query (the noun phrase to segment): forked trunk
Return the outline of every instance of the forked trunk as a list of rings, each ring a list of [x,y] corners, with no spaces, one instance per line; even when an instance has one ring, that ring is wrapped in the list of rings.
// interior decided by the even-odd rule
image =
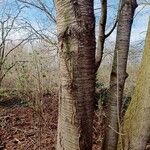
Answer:
[[[93,0],[55,0],[55,3],[57,11],[57,26],[59,37],[59,44],[60,72],[60,88],[58,125],[57,142],[57,150],[92,150],[92,134],[94,106],[95,88],[95,23],[93,7]]]
[[[130,36],[133,19],[134,13],[137,6],[136,0],[122,0],[122,6],[121,11],[119,15],[119,19],[118,23],[117,32],[116,43],[114,56],[111,74],[110,81],[109,95],[108,104],[108,108],[106,116],[107,116],[106,121],[106,125],[107,125],[105,137],[104,139],[103,150],[116,150],[117,148],[118,136],[120,120],[120,116],[122,101],[123,92],[124,88],[125,81],[127,77],[126,69],[127,63],[129,46],[130,40]]]

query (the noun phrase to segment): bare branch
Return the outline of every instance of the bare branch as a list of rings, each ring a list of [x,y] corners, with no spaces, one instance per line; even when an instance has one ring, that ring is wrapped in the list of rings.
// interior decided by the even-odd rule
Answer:
[[[13,19],[9,28],[9,29],[6,33],[4,38],[5,40],[12,29],[16,20],[19,16],[22,11],[23,8],[24,8],[26,7],[22,7],[22,8],[20,8],[18,12],[14,18]]]
[[[26,22],[26,23],[28,26],[28,27],[32,29],[35,33],[36,34],[45,41],[45,42],[50,44],[54,46],[58,49],[57,42],[53,42],[48,36],[43,33],[42,34],[42,30],[36,30],[30,23]]]
[[[56,19],[55,18],[52,14],[48,9],[46,5],[45,5],[39,0],[38,1],[40,5],[41,6],[39,6],[34,3],[23,0],[17,0],[20,2],[34,7],[42,11],[55,23],[56,23]]]
[[[116,20],[112,28],[105,36],[105,38],[108,38],[112,33],[115,29],[117,25],[119,19],[119,15],[124,5],[125,4],[121,5],[121,0],[120,1],[119,5],[118,9],[119,7],[117,15]]]
[[[141,14],[141,11],[147,6],[145,5],[135,14],[134,18],[136,18],[137,17],[140,12]]]
[[[8,68],[7,69],[5,73],[0,77],[0,85],[2,81],[6,75],[16,64],[16,62],[14,63]]]
[[[108,38],[112,33],[115,29],[117,25],[119,17],[119,15],[123,7],[123,5],[121,5],[121,0],[120,0],[119,4],[118,11],[115,23],[114,24],[110,31],[106,34],[105,31],[106,33],[106,28],[107,12],[108,7],[107,4],[107,0],[101,0],[101,7],[102,5],[101,12],[101,17],[99,26],[99,30],[98,45],[96,52],[96,71],[97,71],[101,63],[103,55],[105,41],[107,37]]]
[[[115,29],[117,25],[118,21],[118,16],[112,28],[105,36],[105,38],[108,38],[112,33]]]
[[[24,39],[20,42],[14,47],[12,48],[7,52],[3,61],[2,64],[4,64],[9,54],[17,48],[24,43],[24,44],[27,43],[31,36],[32,38],[33,34],[31,34],[31,35]]]

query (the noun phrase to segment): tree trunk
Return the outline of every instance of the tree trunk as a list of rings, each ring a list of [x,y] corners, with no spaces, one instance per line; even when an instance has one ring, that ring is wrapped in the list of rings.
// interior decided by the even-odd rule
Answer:
[[[99,23],[99,34],[97,44],[98,42],[97,46],[96,55],[96,71],[97,71],[101,63],[103,55],[104,46],[106,37],[104,36],[106,36],[105,33],[106,28],[107,14],[107,0],[101,0],[101,15]]]
[[[95,87],[95,26],[95,22],[93,4],[93,0],[59,0],[55,0],[55,2],[57,13],[57,24],[59,45],[60,77],[60,85],[59,109],[58,122],[57,145],[57,150],[92,150],[92,139],[94,107]]]
[[[117,32],[116,43],[114,56],[111,74],[110,79],[110,83],[108,105],[108,110],[106,116],[107,116],[106,121],[106,126],[107,124],[103,147],[104,150],[117,150],[118,134],[120,122],[120,116],[122,101],[123,92],[124,88],[125,81],[128,75],[127,76],[126,70],[128,55],[130,39],[131,30],[133,19],[134,13],[137,6],[136,0],[122,0],[121,9],[121,11],[119,15],[119,19],[118,23]]]
[[[123,124],[122,131],[125,134],[121,136],[120,135],[119,147],[118,145],[118,150],[145,150],[147,141],[150,137],[150,64],[149,66],[150,58],[150,22],[146,41],[144,53],[140,70],[138,78],[137,83],[133,97],[125,116]]]
[[[107,14],[107,8],[108,10],[107,4],[107,0],[101,0],[101,15],[99,23],[99,34],[97,43],[96,56],[96,72],[97,72],[101,64],[103,56],[104,47],[106,39],[110,36],[116,27],[118,22],[118,16],[117,14],[116,20],[113,26],[110,31],[106,34],[106,30]],[[118,13],[120,12],[120,8],[119,7]]]
[[[2,76],[3,78],[2,66],[1,64],[0,67],[0,89],[2,87],[2,83],[3,79]]]

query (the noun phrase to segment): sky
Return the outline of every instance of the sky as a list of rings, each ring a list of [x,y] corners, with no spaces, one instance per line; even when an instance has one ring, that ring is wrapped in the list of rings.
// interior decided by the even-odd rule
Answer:
[[[150,5],[146,6],[148,7],[143,8],[144,6],[142,5],[138,7],[136,11],[134,20],[132,29],[132,33],[131,40],[134,41],[135,41],[145,38],[146,32],[148,27],[148,23],[150,18]]]
[[[137,0],[137,1],[139,5],[137,9],[136,9],[133,25],[132,25],[131,42],[133,42],[140,41],[145,39],[145,37],[148,25],[150,14],[150,5],[144,6],[146,5],[141,5],[141,1],[143,0]],[[108,5],[110,5],[109,9],[108,10],[108,18],[107,20],[108,32],[110,28],[113,23],[112,22],[116,16],[118,0],[108,0]],[[116,29],[111,35],[109,38],[111,40],[115,40],[116,38]],[[101,0],[95,0],[95,8],[96,8],[100,5],[99,1]],[[98,19],[100,14],[100,13],[97,12],[101,10],[97,10],[96,13]],[[150,2],[150,0],[147,1]]]
[[[150,14],[150,5],[144,7],[144,5],[139,5],[137,9],[136,10],[135,16],[133,24],[132,29],[131,41],[133,42],[137,41],[144,40],[146,33],[147,28]],[[34,27],[39,28],[38,25],[38,24],[42,25],[40,27],[47,29],[47,33],[49,31],[56,30],[55,25],[48,21],[47,17],[43,13],[38,10],[32,7],[28,8],[25,8],[23,11],[21,15],[33,24]],[[119,0],[108,0],[108,6],[109,4],[108,13],[107,26],[108,32],[111,27],[112,26],[116,16],[117,5]],[[17,8],[15,3],[13,2],[16,0],[0,0],[0,9],[3,10],[5,5],[3,4],[7,4],[7,7],[12,9],[13,15]],[[97,9],[98,8],[100,7],[100,0],[95,0],[95,7],[97,10],[95,12],[96,19],[97,23],[98,24],[100,13],[100,9]],[[49,8],[51,11],[52,9],[52,0],[43,0]],[[109,38],[110,40],[114,40],[115,42],[116,34],[116,29]],[[2,11],[1,10],[0,13],[0,17],[2,13]],[[139,3],[142,0],[138,0]],[[20,34],[20,33],[16,35],[19,36]],[[97,33],[98,33],[97,29],[96,32]],[[55,12],[54,9],[53,12]],[[37,0],[33,0],[35,1]]]

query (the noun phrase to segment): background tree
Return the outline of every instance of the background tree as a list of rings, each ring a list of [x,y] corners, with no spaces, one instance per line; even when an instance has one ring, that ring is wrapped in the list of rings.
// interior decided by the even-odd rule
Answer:
[[[118,21],[118,17],[117,15],[116,20],[113,26],[107,34],[106,31],[107,20],[108,12],[108,4],[107,0],[101,0],[101,14],[99,22],[99,26],[98,24],[99,28],[98,39],[97,43],[96,56],[96,71],[98,71],[99,67],[101,64],[103,56],[104,51],[104,47],[106,40],[111,34],[115,29]],[[119,6],[118,12],[119,14],[120,8]]]
[[[137,83],[132,100],[127,111],[125,115],[124,121],[122,125],[122,130],[120,131],[124,134],[121,136],[120,134],[120,139],[119,143],[118,150],[135,149],[139,149],[143,150],[146,149],[146,145],[149,139],[150,135],[150,119],[149,121],[150,115],[150,111],[149,106],[150,108],[149,95],[150,93],[149,88],[150,90],[149,84],[150,74],[149,70],[150,70],[148,62],[149,62],[150,58],[150,22],[149,25],[146,39],[145,44],[145,48],[142,60],[141,66],[139,72]]]
[[[23,44],[24,44],[30,40],[33,34],[28,34],[23,38],[19,38],[19,36],[17,40],[17,38],[12,40],[12,35],[16,34],[19,32],[24,31],[25,33],[25,24],[21,19],[20,15],[24,7],[23,7],[18,10],[13,10],[14,12],[14,14],[11,13],[12,10],[9,7],[8,9],[4,8],[2,14],[0,22],[0,58],[0,87],[4,78],[9,71],[13,68],[16,63],[17,62],[13,62],[7,66],[6,67],[6,62],[10,54],[20,46]]]
[[[118,22],[117,33],[115,49],[113,61],[111,74],[110,79],[110,83],[108,101],[108,106],[106,114],[107,118],[106,117],[107,121],[106,124],[107,126],[105,134],[103,149],[106,150],[116,150],[117,148],[118,137],[118,133],[120,125],[122,100],[124,87],[125,81],[128,75],[127,76],[126,70],[128,57],[129,45],[130,41],[131,29],[133,21],[134,13],[137,6],[137,4],[136,0],[130,0],[132,1],[124,0],[123,0],[121,6],[121,11],[119,14],[119,18]]]

